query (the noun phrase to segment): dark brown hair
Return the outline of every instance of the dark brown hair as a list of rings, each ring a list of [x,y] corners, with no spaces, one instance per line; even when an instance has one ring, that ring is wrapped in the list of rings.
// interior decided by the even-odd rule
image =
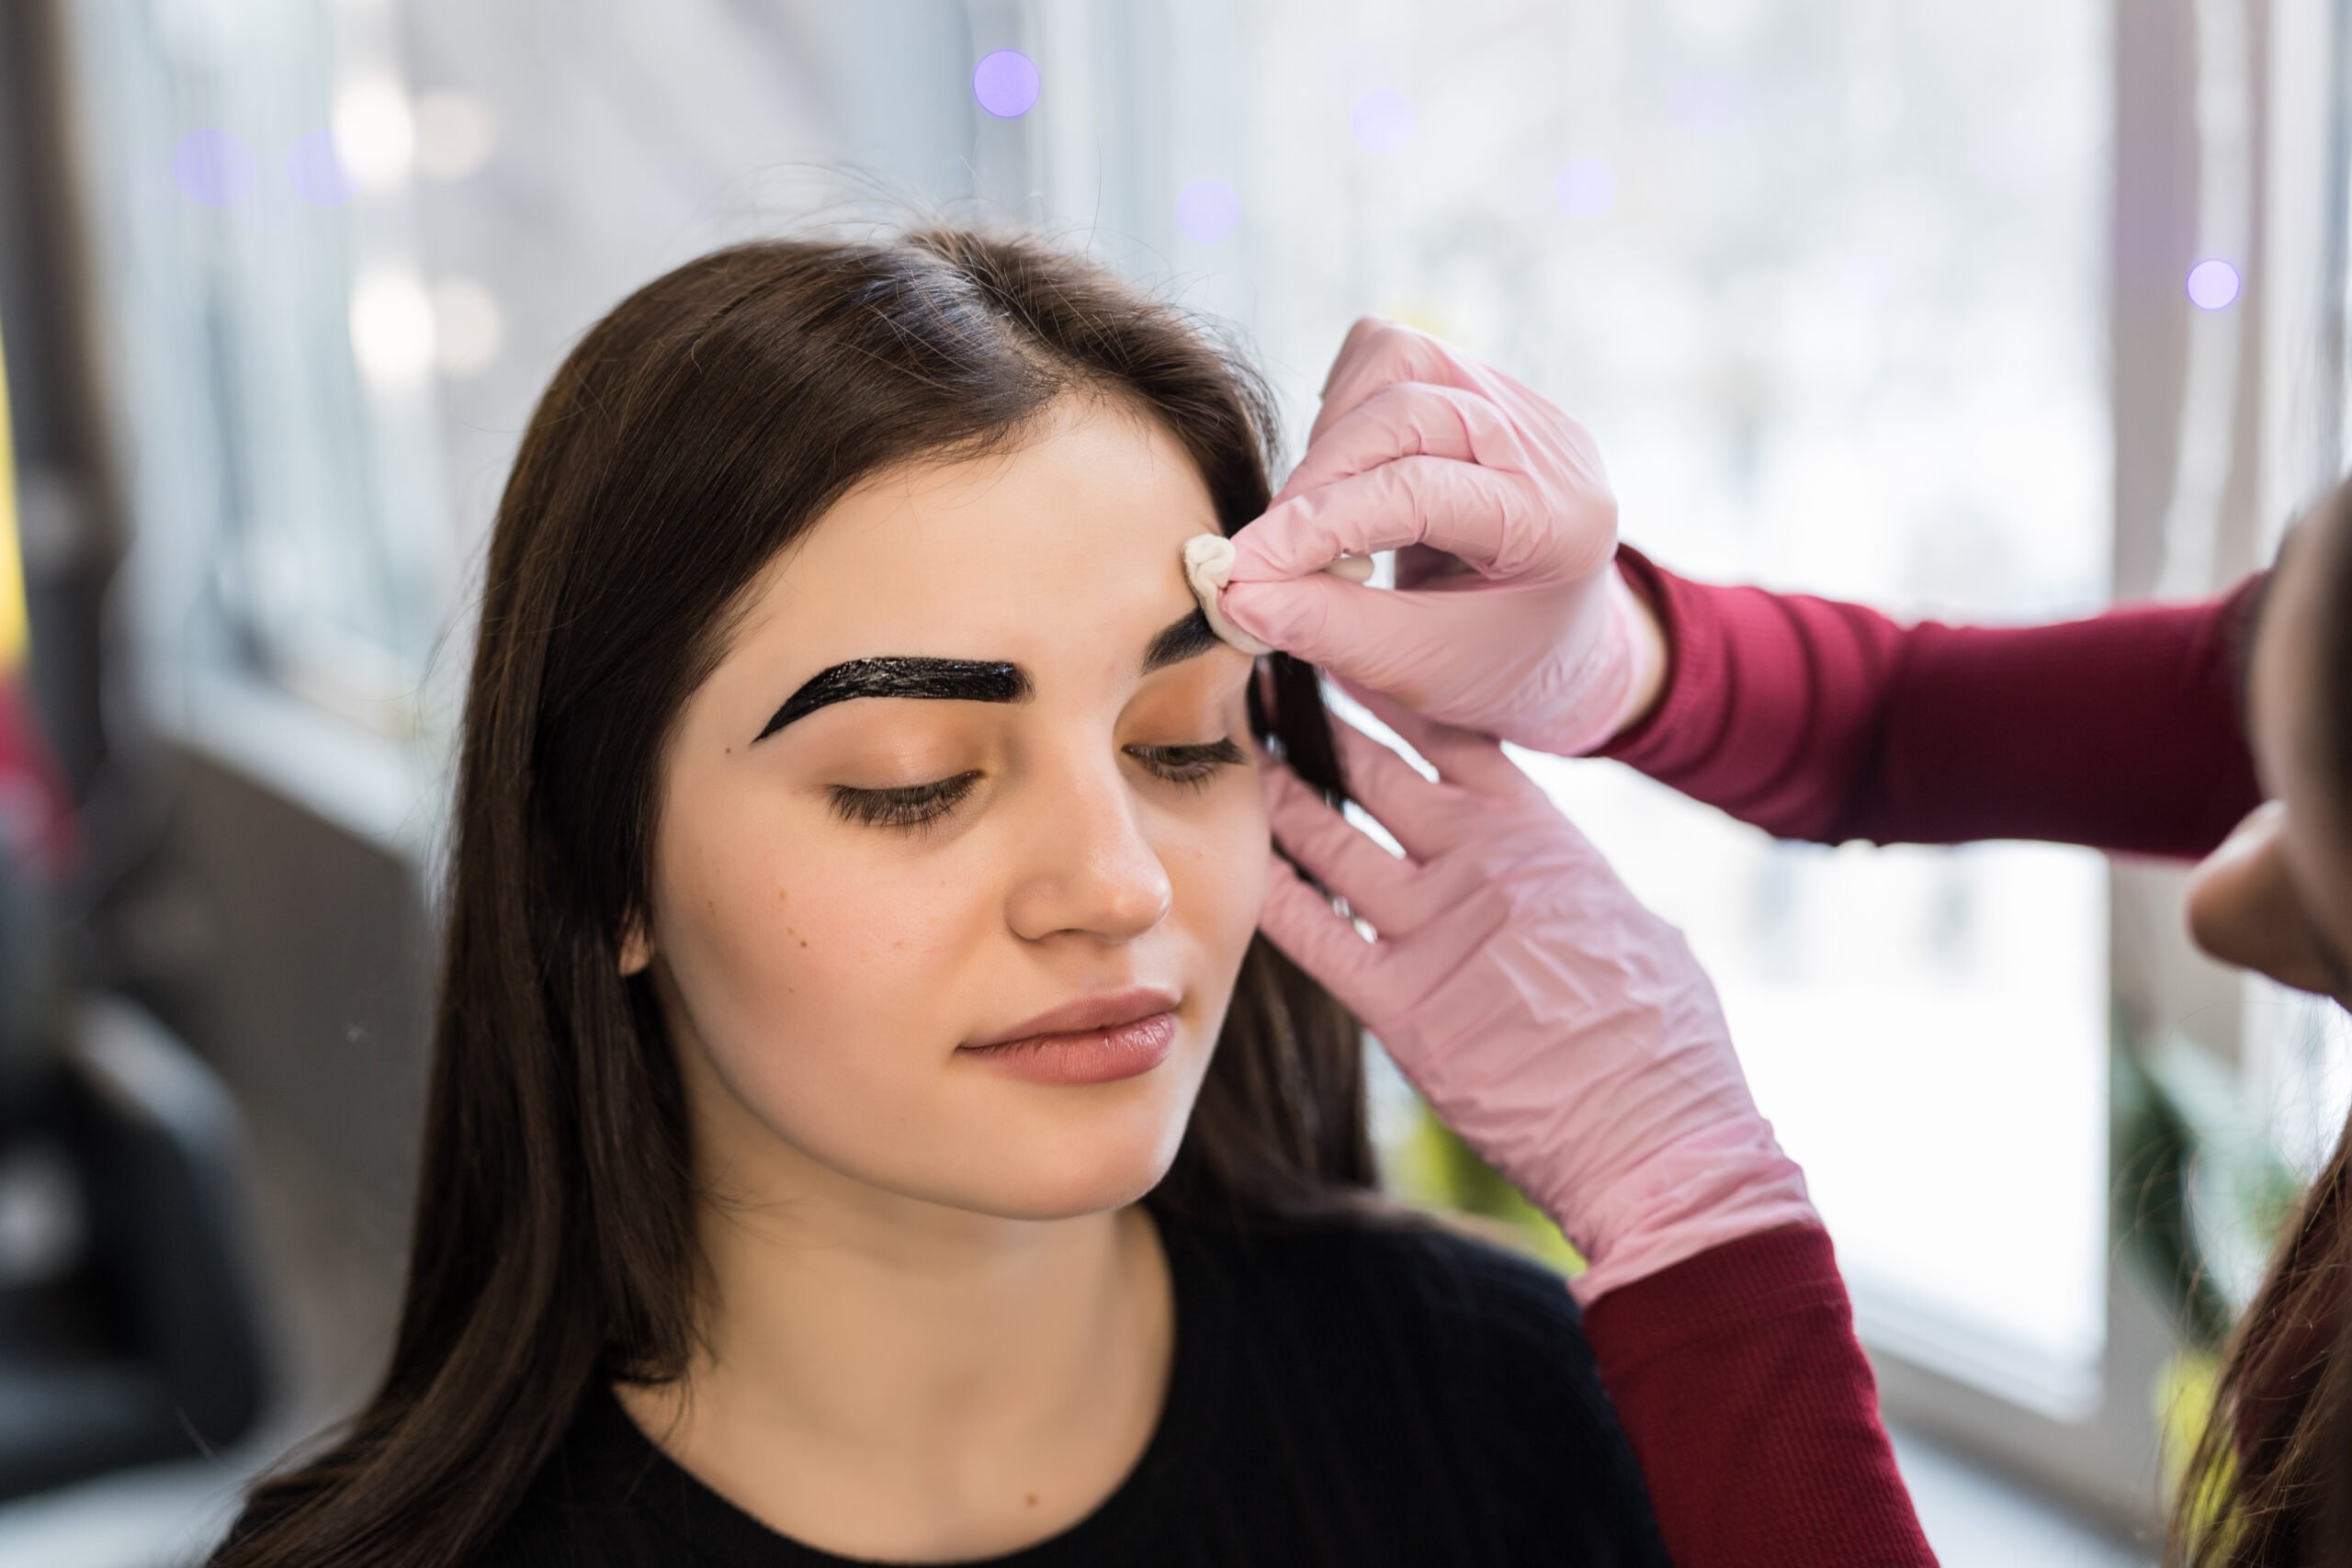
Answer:
[[[2287,1568],[2352,1562],[2352,1319],[2345,1292],[2352,1269],[2352,1123],[2348,1121],[2319,1179],[2312,1184],[2226,1349],[2210,1418],[2189,1460],[2171,1522],[2168,1558],[2199,1568]],[[2340,485],[2314,509],[2297,545],[2312,558],[2301,567],[2321,577],[2315,694],[2320,706],[2316,739],[2340,826],[2352,826],[2352,484]]]
[[[708,254],[643,288],[594,326],[554,377],[526,433],[496,519],[465,719],[443,970],[407,1294],[382,1387],[329,1453],[260,1483],[220,1564],[455,1564],[480,1548],[514,1507],[594,1379],[663,1381],[683,1372],[693,1331],[694,1199],[681,1080],[649,982],[618,974],[619,936],[647,908],[660,760],[676,715],[721,655],[730,611],[759,570],[854,483],[895,464],[977,454],[1019,442],[1054,399],[1071,391],[1122,398],[1160,423],[1197,464],[1223,529],[1234,532],[1267,504],[1272,421],[1266,394],[1236,355],[1180,313],[1041,243],[938,230],[887,243],[763,243]],[[1342,1008],[1259,937],[1249,949],[1207,1080],[1158,1204],[1209,1223],[1252,1225],[1344,1207],[1372,1181],[1358,1028]],[[1252,728],[1334,800],[1342,785],[1313,671],[1278,655],[1252,703]]]

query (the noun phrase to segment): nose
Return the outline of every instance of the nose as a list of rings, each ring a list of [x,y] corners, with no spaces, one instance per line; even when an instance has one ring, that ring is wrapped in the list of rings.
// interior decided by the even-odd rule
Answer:
[[[1025,941],[1043,942],[1065,934],[1115,943],[1127,942],[1155,928],[1170,913],[1173,890],[1165,868],[1145,831],[1135,800],[1114,761],[1054,769],[1050,784],[1035,789],[1029,813],[1027,854],[1008,900],[1007,917],[1013,932]]]

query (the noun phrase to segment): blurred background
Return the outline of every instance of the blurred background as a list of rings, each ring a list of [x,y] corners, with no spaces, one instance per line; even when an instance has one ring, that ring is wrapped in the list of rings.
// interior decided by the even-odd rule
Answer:
[[[1901,614],[2012,622],[2215,591],[2256,568],[2344,458],[2348,0],[16,0],[0,9],[0,322],[15,450],[15,536],[0,558],[0,1561],[127,1566],[200,1556],[252,1470],[353,1405],[379,1367],[396,1303],[421,1090],[444,791],[483,536],[528,407],[568,345],[624,292],[733,238],[925,214],[1027,220],[1237,328],[1274,381],[1296,443],[1349,321],[1374,310],[1439,332],[1564,404],[1598,434],[1632,542],[1679,571],[1866,599]],[[1525,760],[1716,974],[1756,1090],[1831,1224],[1929,1531],[1949,1562],[2143,1562],[2165,1461],[2296,1182],[2326,1149],[2352,1093],[2337,1015],[2200,962],[2179,933],[2177,870],[2038,845],[1884,851],[1781,844],[1606,763]],[[1408,1196],[1476,1211],[1544,1257],[1562,1249],[1386,1076],[1376,1110],[1393,1181]]]

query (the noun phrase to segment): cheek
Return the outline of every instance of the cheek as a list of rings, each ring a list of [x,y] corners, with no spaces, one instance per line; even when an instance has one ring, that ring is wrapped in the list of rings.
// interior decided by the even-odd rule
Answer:
[[[1265,894],[1267,854],[1271,840],[1261,788],[1252,773],[1236,769],[1240,777],[1220,783],[1206,799],[1171,826],[1163,839],[1162,858],[1171,883],[1171,918],[1199,947],[1207,971],[1220,983],[1219,1010],[1254,932]]]
[[[955,1051],[973,1027],[1001,1024],[1100,979],[1099,953],[1085,944],[1022,942],[1007,924],[1007,893],[1040,869],[1035,823],[1009,803],[1001,826],[954,840],[887,847],[771,809],[675,815],[695,831],[663,831],[658,852],[654,941],[670,976],[677,1049],[707,1062],[726,1099],[698,1110],[699,1134],[720,1161],[757,1160],[765,1136],[868,1185],[992,1213],[1036,1218],[1091,1211],[1129,1201],[1157,1180],[1172,1156],[1263,901],[1268,831],[1259,782],[1244,768],[1197,796],[1145,795],[1136,821],[1169,880],[1169,914],[1127,949],[1136,974],[1182,987],[1188,1047],[1170,1070],[1099,1089],[1039,1089],[965,1070]]]
[[[856,854],[840,833],[794,828],[777,813],[730,833],[664,833],[656,901],[656,937],[695,1037],[719,1071],[749,1099],[764,1103],[836,1101],[835,1089],[857,1103],[875,1104],[899,1052],[870,1048],[882,1042],[918,1052],[953,1048],[954,1039],[933,1040],[941,979],[958,972],[986,921],[987,889],[919,858]],[[868,1048],[837,1049],[846,1040]]]

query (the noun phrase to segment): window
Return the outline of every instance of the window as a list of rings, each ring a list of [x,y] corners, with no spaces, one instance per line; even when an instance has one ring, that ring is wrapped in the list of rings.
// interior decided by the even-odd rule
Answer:
[[[1464,6],[1236,6],[1176,26],[1173,271],[1253,333],[1303,429],[1325,364],[1353,315],[1377,310],[1436,331],[1523,378],[1590,424],[1611,468],[1629,541],[1692,575],[1848,595],[1906,614],[2018,619],[2094,609],[2105,598],[2110,535],[2101,332],[2107,73],[2103,8],[2086,0],[1953,7],[1493,1]],[[2096,854],[2037,845],[1882,850],[1781,844],[1606,764],[1527,761],[1653,904],[1687,930],[1720,987],[1759,1103],[1808,1172],[1872,1341],[2058,1415],[2096,1398],[2104,1331],[2108,1000],[2105,865]],[[1231,190],[1230,218],[1204,222],[1182,199],[1208,188]]]
[[[133,574],[152,688],[168,712],[183,707],[194,672],[262,680],[403,739],[449,595],[451,570],[426,375],[431,305],[416,278],[398,184],[379,177],[413,130],[394,88],[384,17],[363,9],[266,1],[248,6],[110,4],[73,9],[90,138],[91,205],[112,276],[107,288],[141,558]]]
[[[374,802],[345,818],[393,824],[435,795],[447,731],[430,699],[514,437],[560,354],[621,292],[716,242],[904,199],[1037,218],[1244,328],[1301,432],[1328,360],[1354,315],[1378,310],[1428,326],[1517,374],[1591,425],[1611,467],[1629,540],[1674,570],[1860,598],[1902,614],[2020,620],[2092,610],[2107,599],[2111,550],[2106,355],[2109,6],[2094,0],[1895,7],[1856,0],[1472,0],[1448,5],[1046,0],[1033,6],[932,0],[621,6],[593,28],[428,4],[101,0],[72,8],[124,429],[133,433],[137,618],[153,700],[192,731],[249,698],[390,739],[345,788],[299,767],[318,750],[281,725],[241,753],[291,789]],[[1528,761],[1647,898],[1689,931],[1721,987],[1760,1103],[1811,1175],[1873,1343],[2051,1414],[2077,1412],[2098,1389],[2106,1325],[2107,869],[2095,855],[2034,845],[1883,851],[1779,844],[1606,764]],[[973,66],[997,49],[1027,51],[1043,79],[1034,109],[1001,117],[974,99]],[[198,130],[234,135],[203,152],[175,179],[175,155]]]

